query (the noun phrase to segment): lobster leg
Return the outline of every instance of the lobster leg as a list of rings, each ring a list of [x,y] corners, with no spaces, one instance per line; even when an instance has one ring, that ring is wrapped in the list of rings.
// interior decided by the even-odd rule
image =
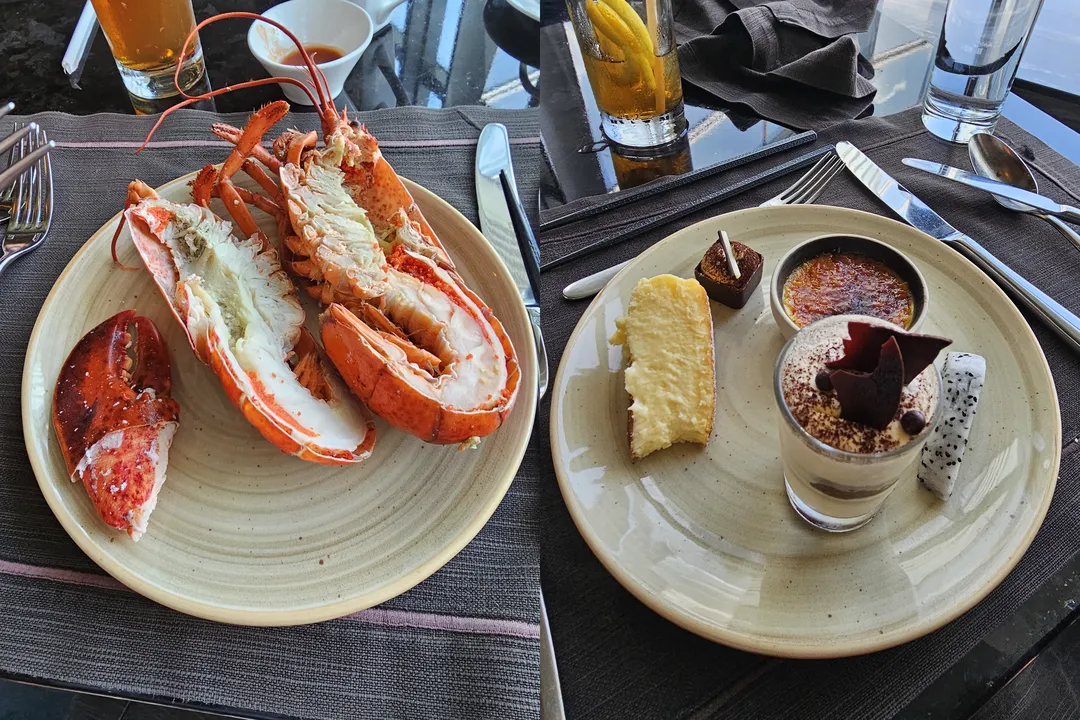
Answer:
[[[210,198],[215,195],[215,188],[217,181],[218,174],[217,169],[214,165],[206,165],[198,174],[192,184],[192,193],[195,204],[205,207],[209,207]]]
[[[284,216],[285,211],[270,198],[260,194],[252,192],[243,188],[235,187],[236,194],[242,201],[255,207],[278,220]]]
[[[243,130],[230,154],[216,174],[216,192],[239,227],[248,236],[256,236],[265,247],[270,243],[258,226],[238,188],[232,183],[232,177],[248,163],[248,158],[261,144],[262,136],[287,113],[289,106],[285,101],[275,101],[257,110]],[[263,172],[263,180],[270,180]],[[255,177],[257,183],[261,178]]]
[[[281,163],[271,152],[260,144],[254,144],[250,150],[250,154],[270,171],[276,174],[280,169]],[[212,132],[219,137],[235,145],[239,143],[244,131],[239,128],[223,123],[216,123],[211,126]]]
[[[274,203],[280,206],[283,205],[283,195],[281,190],[276,181],[271,177],[267,173],[263,168],[248,158],[242,165],[241,169],[250,177],[270,196]]]

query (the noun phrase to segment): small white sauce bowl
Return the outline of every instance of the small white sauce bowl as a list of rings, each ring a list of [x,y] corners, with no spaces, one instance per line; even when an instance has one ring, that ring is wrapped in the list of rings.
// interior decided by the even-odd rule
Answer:
[[[332,99],[341,93],[346,79],[371,41],[373,30],[372,18],[363,8],[347,0],[291,0],[267,9],[262,15],[285,26],[306,46],[319,45],[334,48],[343,53],[341,58],[316,65],[325,75]],[[254,20],[247,35],[249,49],[271,76],[289,77],[313,86],[313,81],[306,66],[285,65],[280,62],[298,48],[282,31],[266,23]],[[288,101],[311,106],[311,101],[301,89],[288,83],[279,83]]]

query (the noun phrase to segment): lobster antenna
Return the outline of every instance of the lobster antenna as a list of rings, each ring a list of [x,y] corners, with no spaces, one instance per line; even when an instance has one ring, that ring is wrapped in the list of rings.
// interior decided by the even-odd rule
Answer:
[[[337,112],[329,95],[329,86],[324,74],[317,66],[299,40],[292,32],[278,22],[253,13],[240,11],[219,14],[198,23],[188,36],[181,51],[174,76],[174,83],[185,100],[166,109],[151,129],[147,136],[136,152],[140,152],[144,149],[163,122],[174,111],[200,101],[236,90],[270,84],[286,83],[300,88],[324,116],[328,112]],[[295,45],[303,58],[309,74],[313,81],[311,86],[296,79],[278,76],[247,81],[197,95],[190,95],[179,86],[180,71],[189,51],[189,47],[200,29],[212,23],[224,19],[249,19],[265,22],[282,31]],[[312,94],[312,86],[318,97]]]
[[[319,83],[321,71],[317,71],[317,67],[299,39],[287,28],[278,22],[258,14],[249,12],[236,11],[218,14],[198,23],[188,36],[182,49],[174,76],[174,81],[181,95],[189,99],[195,97],[202,99],[211,95],[193,96],[189,95],[179,86],[179,75],[193,40],[197,37],[199,30],[208,25],[223,19],[248,19],[264,22],[276,28],[285,34],[295,45],[304,61],[309,74],[312,79],[319,101],[315,102],[310,91],[305,92],[313,100],[313,104],[323,110],[333,107],[329,95],[328,83],[325,90]],[[277,77],[272,79],[276,81],[286,81],[290,79]],[[291,84],[295,84],[299,81],[293,80]]]
[[[303,90],[317,106],[317,101],[312,95],[309,86],[301,81],[290,78],[278,77],[271,77],[247,81],[215,90],[196,96],[190,96],[185,100],[170,107],[165,110],[151,129],[146,138],[136,152],[141,152],[146,146],[167,117],[173,112],[196,102],[236,90],[270,84],[275,84],[283,82],[295,85]]]

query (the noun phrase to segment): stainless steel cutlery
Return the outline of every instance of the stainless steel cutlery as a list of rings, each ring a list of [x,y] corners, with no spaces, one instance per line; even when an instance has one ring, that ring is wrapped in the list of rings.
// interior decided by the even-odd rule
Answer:
[[[1058,203],[1042,195],[993,179],[984,177],[964,170],[939,163],[913,158],[905,158],[901,161],[910,167],[932,174],[1024,204],[1051,215],[1059,217],[1074,223],[1080,222],[1080,209],[1067,205]]]
[[[4,272],[15,260],[39,247],[45,239],[50,228],[53,210],[52,173],[49,151],[55,144],[47,138],[46,132],[33,122],[16,131],[17,141],[10,144],[10,155],[8,167],[0,176],[0,204],[9,208],[10,215],[0,250],[0,275]]]
[[[916,228],[961,252],[1013,295],[1015,299],[1038,316],[1075,351],[1080,352],[1080,318],[1048,296],[1002,262],[971,238],[955,228],[848,142],[839,142],[836,147],[838,153],[854,176],[901,218]]]
[[[507,267],[525,304],[532,327],[538,362],[538,397],[542,398],[548,386],[548,371],[546,350],[540,326],[539,285],[539,249],[518,195],[511,157],[508,133],[503,124],[494,123],[484,126],[478,141],[475,163],[475,181],[481,228],[482,232]]]

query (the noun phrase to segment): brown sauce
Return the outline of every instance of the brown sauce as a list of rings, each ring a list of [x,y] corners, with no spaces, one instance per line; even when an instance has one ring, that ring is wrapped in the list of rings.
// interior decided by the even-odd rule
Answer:
[[[803,327],[821,318],[842,314],[855,314],[866,315],[886,320],[906,329],[910,328],[914,314],[914,298],[907,283],[883,262],[862,255],[846,253],[827,253],[808,260],[799,265],[785,281],[782,300],[786,313],[798,327]]]
[[[324,64],[340,58],[345,54],[340,50],[331,46],[314,45],[305,45],[304,48],[315,64]],[[302,66],[306,64],[304,58],[299,49],[294,49],[279,62],[285,65]]]

